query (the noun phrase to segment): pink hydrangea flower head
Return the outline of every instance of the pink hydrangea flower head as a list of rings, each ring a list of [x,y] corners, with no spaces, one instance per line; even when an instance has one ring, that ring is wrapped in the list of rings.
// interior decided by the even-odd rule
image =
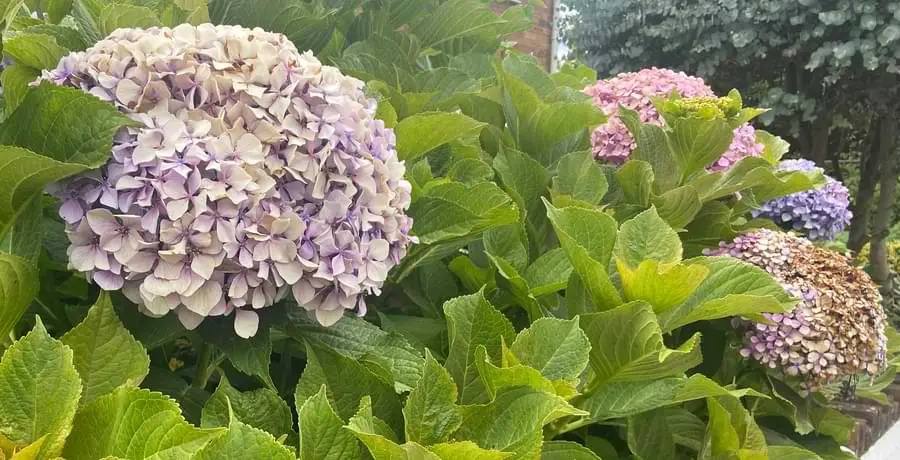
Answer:
[[[684,98],[715,97],[714,92],[702,79],[668,69],[650,68],[631,73],[622,73],[610,79],[598,81],[595,85],[587,87],[584,92],[593,98],[594,104],[608,116],[608,122],[596,128],[592,135],[592,148],[595,158],[617,165],[624,163],[636,147],[636,142],[626,126],[618,116],[620,106],[637,112],[641,122],[664,127],[665,123],[653,104],[653,98],[671,96],[673,92]],[[748,123],[735,129],[733,141],[721,158],[708,168],[712,171],[726,170],[742,158],[749,156],[760,156],[765,147],[756,141],[755,130]]]
[[[63,201],[59,214],[68,224],[70,265],[106,290],[120,290],[150,316],[162,316],[173,311],[187,328],[195,328],[208,316],[233,315],[236,334],[248,338],[256,333],[259,321],[256,310],[270,306],[289,293],[324,326],[337,322],[348,309],[365,315],[364,294],[378,294],[389,270],[399,262],[416,238],[409,234],[412,222],[405,212],[410,203],[411,184],[404,180],[405,166],[396,156],[394,132],[374,117],[376,105],[362,94],[363,83],[319,62],[310,52],[302,54],[282,35],[243,27],[206,25],[117,30],[86,51],[65,56],[55,70],[43,72],[42,80],[81,89],[111,103],[138,123],[117,133],[108,163],[100,169],[70,178],[52,188]]]

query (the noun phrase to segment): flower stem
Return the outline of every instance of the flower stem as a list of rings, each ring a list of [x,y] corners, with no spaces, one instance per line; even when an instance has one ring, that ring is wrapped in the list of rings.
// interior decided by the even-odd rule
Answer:
[[[213,352],[213,347],[206,342],[198,339],[199,343],[199,347],[197,350],[197,360],[194,378],[192,384],[193,387],[202,389],[206,387],[209,378],[211,374],[211,364]]]

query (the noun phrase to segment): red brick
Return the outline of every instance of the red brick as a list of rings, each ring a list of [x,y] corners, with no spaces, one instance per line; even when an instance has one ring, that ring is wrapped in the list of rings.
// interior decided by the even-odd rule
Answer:
[[[517,42],[516,48],[524,52],[534,55],[543,66],[548,70],[550,69],[552,55],[552,46],[553,0],[544,0],[544,7],[534,7],[533,18],[535,22],[535,26],[532,30],[511,35],[508,39]],[[493,10],[499,13],[514,4],[507,2],[496,2],[492,7]]]

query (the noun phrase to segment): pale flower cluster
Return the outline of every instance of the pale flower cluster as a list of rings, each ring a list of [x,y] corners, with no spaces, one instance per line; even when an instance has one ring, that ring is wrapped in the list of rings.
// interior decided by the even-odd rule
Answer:
[[[236,334],[248,338],[256,333],[259,320],[256,310],[272,305],[288,292],[323,325],[335,324],[347,309],[366,314],[365,293],[378,293],[390,270],[403,257],[414,237],[410,236],[411,219],[404,213],[410,203],[411,185],[403,179],[405,168],[396,155],[394,133],[374,118],[375,104],[363,95],[361,82],[321,63],[310,53],[301,54],[283,35],[239,27],[207,25],[118,30],[85,52],[65,56],[54,71],[44,72],[42,79],[56,84],[75,87],[112,103],[137,123],[117,134],[109,162],[102,168],[58,184],[55,192],[64,199],[59,213],[70,226],[70,264],[108,291],[120,289],[149,316],[163,316],[173,310],[186,328],[194,328],[208,316],[233,315]]]

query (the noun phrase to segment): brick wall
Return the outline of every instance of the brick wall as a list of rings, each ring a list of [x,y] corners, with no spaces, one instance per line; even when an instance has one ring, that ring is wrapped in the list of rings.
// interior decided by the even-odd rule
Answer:
[[[535,23],[535,27],[529,31],[513,34],[509,39],[518,43],[516,48],[522,51],[532,54],[549,70],[551,65],[552,55],[553,7],[553,0],[544,0],[544,7],[534,7],[533,19]],[[494,4],[493,9],[499,13],[515,3],[507,1],[499,1]]]

